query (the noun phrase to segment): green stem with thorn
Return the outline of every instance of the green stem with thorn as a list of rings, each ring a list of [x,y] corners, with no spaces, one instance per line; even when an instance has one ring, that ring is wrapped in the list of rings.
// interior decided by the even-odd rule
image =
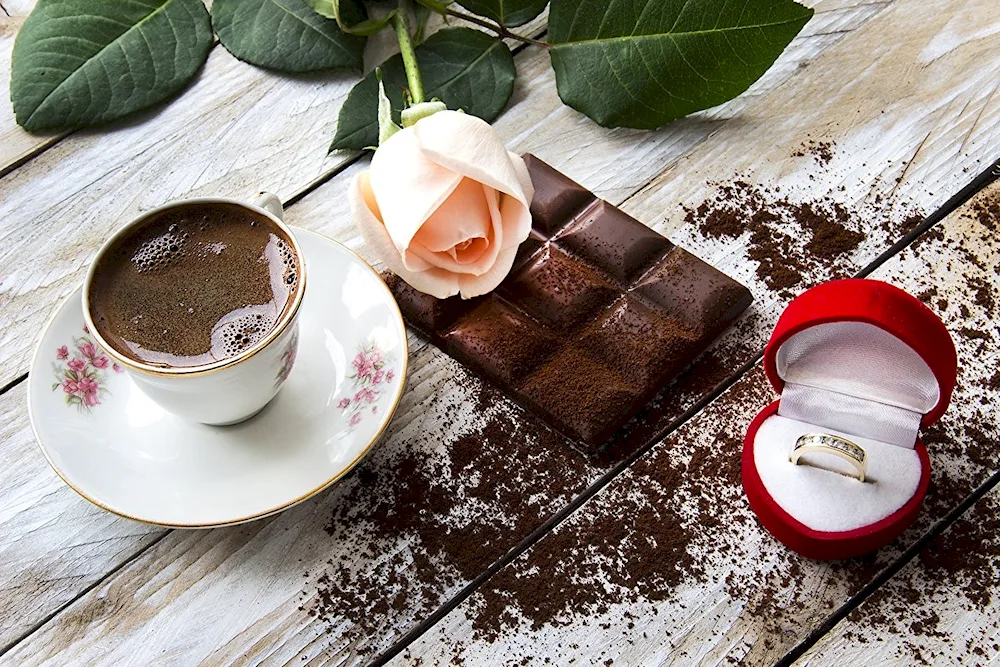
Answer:
[[[406,74],[412,104],[418,104],[424,101],[423,86],[415,52],[409,30],[409,20],[410,0],[400,0],[398,10],[391,20],[396,33]]]

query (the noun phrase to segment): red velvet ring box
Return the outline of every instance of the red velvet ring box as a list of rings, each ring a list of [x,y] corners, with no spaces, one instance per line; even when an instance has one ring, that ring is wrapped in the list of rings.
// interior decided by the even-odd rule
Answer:
[[[802,556],[824,560],[848,558],[868,553],[888,544],[915,520],[927,491],[931,464],[917,430],[938,420],[947,409],[956,378],[957,362],[953,341],[941,320],[917,299],[894,286],[874,280],[852,279],[829,282],[808,290],[787,305],[763,354],[765,372],[780,398],[762,410],[751,423],[745,438],[742,459],[742,481],[751,507],[765,528],[778,540]],[[789,458],[798,437],[808,433],[840,435],[863,447],[867,454],[867,481],[807,464],[794,465]],[[819,452],[811,462],[835,469],[838,458]],[[845,462],[844,473],[852,471]]]

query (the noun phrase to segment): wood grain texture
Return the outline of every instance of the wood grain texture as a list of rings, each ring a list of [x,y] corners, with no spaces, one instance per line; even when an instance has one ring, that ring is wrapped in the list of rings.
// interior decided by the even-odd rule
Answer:
[[[1000,658],[1000,533],[996,522],[1000,512],[1000,489],[996,489],[981,499],[944,533],[927,546],[916,558],[839,624],[795,664],[804,667],[828,665],[834,662],[865,664],[958,665],[980,666],[997,664]]]
[[[932,485],[919,521],[890,546],[870,557],[831,563],[806,560],[786,550],[761,529],[747,505],[740,482],[740,452],[746,425],[774,397],[759,367],[612,482],[571,517],[489,581],[399,657],[398,664],[519,664],[548,658],[555,664],[773,664],[986,478],[1000,463],[993,444],[1000,435],[1000,410],[993,399],[1000,348],[1000,275],[994,270],[1000,257],[1000,187],[999,183],[882,266],[874,275],[917,294],[942,316],[954,336],[959,355],[960,376],[949,414],[923,435],[932,456]],[[897,662],[890,649],[879,655],[868,653],[870,646],[843,647],[875,632],[860,628],[832,640],[811,664],[906,664],[912,653]],[[988,606],[981,616],[952,621],[964,634],[934,649],[943,664],[959,659],[974,628],[995,623],[995,610]],[[925,616],[907,606],[915,600],[903,584],[888,617],[905,631],[910,623],[919,626]],[[979,563],[996,549],[968,542],[949,558]],[[990,197],[996,211],[980,218],[979,207]],[[922,588],[930,594],[939,579],[928,576]],[[992,570],[978,581],[990,581],[987,594],[992,597]],[[917,635],[899,641],[921,647]],[[956,591],[954,604],[970,604]]]
[[[150,543],[162,531],[117,517],[90,504],[67,487],[47,464],[39,452],[23,409],[25,398],[23,385],[0,396],[0,529],[0,639],[1,651],[53,611],[72,599],[76,592],[103,576],[126,558]]]

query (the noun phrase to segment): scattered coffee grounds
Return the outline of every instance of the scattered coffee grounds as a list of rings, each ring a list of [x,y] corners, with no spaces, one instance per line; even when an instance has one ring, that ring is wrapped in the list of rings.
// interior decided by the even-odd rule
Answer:
[[[532,156],[524,158],[536,189],[531,206],[533,230],[508,276],[493,293],[470,301],[454,297],[442,301],[421,293],[393,275],[386,279],[409,323],[433,340],[441,349],[502,389],[506,395],[587,450],[596,449],[643,407],[668,381],[678,375],[751,303],[750,291]]]
[[[825,141],[809,140],[804,143],[801,146],[796,152],[791,154],[795,157],[800,157],[808,155],[812,156],[821,167],[827,166],[832,159],[834,154],[833,150],[836,145],[834,141]]]
[[[336,555],[325,563],[323,571],[307,575],[313,584],[301,594],[301,608],[334,634],[344,633],[345,618],[354,626],[348,630],[358,655],[371,656],[386,649],[397,636],[400,624],[420,622],[586,487],[601,471],[564,444],[559,436],[534,420],[525,420],[519,409],[457,364],[445,358],[449,386],[436,393],[416,424],[395,426],[413,431],[393,452],[381,446],[334,492],[342,494],[326,527]]]
[[[593,626],[595,641],[589,648],[617,645],[607,630],[622,627],[621,643],[648,642],[639,631],[657,613],[658,602],[669,601],[678,614],[686,614],[691,588],[714,587],[719,572],[729,573],[722,584],[736,605],[746,605],[754,637],[768,638],[733,649],[737,653],[752,652],[757,662],[772,661],[788,648],[783,630],[790,620],[815,609],[814,590],[801,585],[803,577],[799,558],[776,544],[765,543],[765,556],[747,558],[762,548],[754,536],[761,533],[742,495],[740,467],[743,422],[774,398],[761,371],[756,369],[681,430],[645,456],[515,562],[498,573],[471,598],[465,613],[472,619],[474,639],[508,647],[503,638],[508,634],[549,628]],[[683,642],[687,633],[682,628],[675,638],[656,621],[658,643]],[[583,652],[585,664],[599,663],[604,656]],[[711,612],[720,619],[731,612],[721,605]],[[461,662],[464,647],[456,642],[454,657]],[[566,647],[566,655],[574,655],[578,647]]]
[[[980,344],[987,344],[990,356],[996,353],[1000,340],[985,341],[977,332],[996,330],[986,315],[993,311],[988,298],[976,297],[987,271],[973,263],[962,273],[960,264],[946,270],[940,264],[940,256],[964,257],[961,247],[970,240],[961,234],[949,236],[938,230],[933,239],[901,268],[909,276],[921,276],[911,289],[933,304],[941,300],[939,285],[947,285],[949,298],[942,315],[955,335],[964,382],[960,384],[952,410],[944,420],[921,434],[933,459],[932,483],[924,511],[902,541],[861,559],[823,564],[823,580],[844,588],[844,594],[815,599],[815,586],[803,583],[816,574],[812,564],[772,542],[746,508],[740,484],[739,452],[743,427],[772,397],[760,368],[755,369],[694,419],[645,456],[561,526],[493,578],[470,601],[475,633],[479,640],[502,643],[505,634],[544,627],[595,625],[600,643],[609,639],[598,631],[628,624],[614,616],[621,604],[648,611],[643,602],[671,599],[688,586],[704,586],[716,572],[725,572],[724,585],[733,604],[742,604],[759,643],[735,650],[771,662],[792,646],[783,639],[789,625],[816,627],[848,596],[855,594],[900,553],[901,548],[959,502],[981,480],[967,476],[969,463],[979,470],[993,470],[999,464],[995,444],[1000,434],[992,404],[969,411],[967,399],[1000,385],[1000,372],[972,362]],[[919,633],[932,637],[940,631],[935,617],[913,608],[920,600],[913,597],[888,614],[904,636]],[[638,525],[654,512],[659,517],[673,516],[680,525],[630,530],[633,516]],[[672,555],[663,562],[643,550],[640,538],[646,535]],[[982,567],[978,561],[971,564],[990,591],[997,569]],[[934,651],[925,647],[905,660],[933,659]],[[956,564],[969,546],[943,550]],[[635,564],[640,555],[653,561],[647,568]],[[989,535],[1000,535],[998,527],[988,526]],[[755,532],[765,544],[756,545]],[[865,640],[879,636],[876,629]]]
[[[984,198],[976,201],[972,206],[972,213],[979,223],[985,227],[989,232],[996,232],[1000,226],[1000,195],[996,195],[991,198]]]
[[[958,652],[977,655],[996,654],[1000,649],[987,631],[994,620],[985,613],[996,600],[996,583],[1000,567],[1000,499],[994,490],[926,547],[914,561],[849,616],[849,622],[856,627],[847,631],[847,639],[864,643],[884,642],[887,634],[905,639],[896,643],[895,657],[902,663],[912,661],[919,664],[934,664],[953,656]],[[957,614],[967,614],[967,618],[957,629],[952,621],[944,627],[938,609],[947,609],[952,620]]]
[[[686,208],[685,222],[696,227],[708,238],[737,238],[748,232],[748,257],[758,263],[758,278],[787,299],[799,288],[814,267],[832,265],[832,261],[856,250],[866,236],[859,230],[863,224],[841,204],[831,199],[795,203],[778,188],[761,188],[740,179],[727,184],[716,184],[718,194],[694,208]]]
[[[685,614],[692,586],[706,592],[720,587],[729,595],[707,612],[725,634],[730,615],[739,612],[745,639],[733,638],[727,661],[772,664],[800,638],[802,628],[813,629],[981,481],[975,472],[997,469],[995,400],[971,410],[967,405],[1000,386],[1000,371],[976,361],[979,344],[995,355],[999,342],[956,336],[961,376],[952,409],[940,423],[922,433],[933,460],[931,489],[922,515],[901,541],[867,558],[818,566],[789,552],[764,533],[748,508],[740,486],[739,453],[745,424],[773,397],[759,366],[638,462],[531,549],[484,584],[465,604],[477,640],[502,643],[507,635],[535,627],[593,627],[593,637],[614,652],[619,642],[682,642],[687,632],[645,634],[646,618],[664,615],[649,600],[670,600],[672,613]],[[465,407],[476,419],[411,416],[411,422],[393,424],[407,435],[399,447],[378,449],[343,485],[330,492],[342,494],[327,529],[337,553],[303,598],[303,607],[340,637],[360,655],[374,655],[403,628],[426,618],[489,562],[493,562],[605,472],[598,458],[584,458],[559,445],[559,437],[523,415],[494,388],[447,360],[449,385],[432,393],[431,408],[449,413]],[[941,310],[950,329],[993,330],[988,299],[976,297],[996,269],[965,262],[965,235],[945,234],[939,227],[922,236],[920,246],[906,250],[902,266],[912,291],[936,305],[947,285],[948,302]],[[893,588],[888,609],[871,611],[882,590],[854,612],[873,628],[856,637],[857,642],[879,641],[883,628],[908,637],[941,632],[938,621],[914,608],[929,598],[940,577],[917,578],[914,586]],[[932,565],[937,573],[955,567],[957,588],[970,581],[969,609],[993,590],[970,579],[994,572],[977,559],[964,568],[957,555],[981,548],[971,536],[942,549]],[[999,515],[994,506],[970,524],[981,527],[984,541],[1000,534],[990,516]],[[933,659],[934,650],[916,646],[900,662]],[[538,664],[544,657],[530,654],[504,656],[513,664]],[[450,638],[454,664],[464,664],[462,641]],[[969,654],[996,653],[1000,646],[969,644]],[[583,650],[577,640],[562,647],[570,657]],[[954,265],[943,269],[941,257],[953,257]],[[603,664],[607,656],[575,664]],[[726,369],[713,355],[705,363]],[[606,631],[622,627],[619,640]],[[429,632],[447,631],[442,623]]]

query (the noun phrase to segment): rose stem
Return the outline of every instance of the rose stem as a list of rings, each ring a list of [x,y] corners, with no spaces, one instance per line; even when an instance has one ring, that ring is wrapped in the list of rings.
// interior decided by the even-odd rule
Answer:
[[[391,20],[396,33],[407,78],[411,100],[415,104],[422,103],[424,99],[423,86],[415,52],[410,35],[408,21],[408,15],[410,8],[410,0],[400,0],[398,10]]]
[[[485,20],[471,14],[468,14],[448,7],[444,10],[447,14],[481,26],[494,32],[501,37],[505,38],[509,38],[526,43],[542,46],[547,48],[551,46],[549,43],[521,35],[512,32],[505,26]]]

